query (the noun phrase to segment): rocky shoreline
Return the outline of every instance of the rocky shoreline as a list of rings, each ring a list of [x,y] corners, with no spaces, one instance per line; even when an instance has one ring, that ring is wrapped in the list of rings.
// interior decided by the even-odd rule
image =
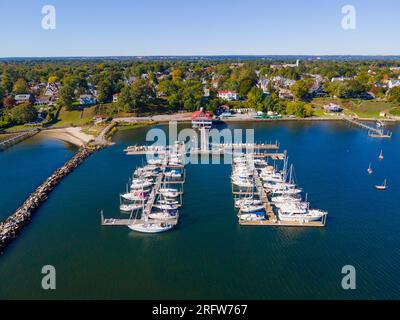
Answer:
[[[62,180],[65,177],[84,162],[90,155],[101,148],[100,146],[96,147],[82,147],[74,156],[61,167],[54,172],[42,185],[38,187],[18,209],[10,216],[2,222],[0,224],[0,252],[2,252],[6,247],[30,221],[34,213],[47,198],[51,192]]]

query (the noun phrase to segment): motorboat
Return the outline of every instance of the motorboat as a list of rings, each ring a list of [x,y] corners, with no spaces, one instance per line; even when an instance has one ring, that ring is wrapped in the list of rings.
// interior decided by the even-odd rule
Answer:
[[[131,211],[142,209],[142,204],[121,204],[120,207],[120,211],[125,212],[133,212]]]
[[[156,212],[149,214],[149,218],[156,220],[170,220],[175,219],[177,218],[179,214],[177,210],[172,211],[168,211],[162,210],[164,211]]]
[[[242,214],[238,215],[239,220],[246,221],[258,221],[265,220],[265,212],[256,212],[254,213],[250,213]]]
[[[322,219],[328,213],[320,210],[312,210],[306,209],[308,210],[299,209],[295,211],[284,211],[284,209],[278,209],[278,216],[279,220],[283,221],[296,222],[300,222],[304,223],[305,222],[318,221]]]
[[[235,201],[235,206],[236,208],[240,208],[242,206],[259,205],[263,204],[261,200],[257,200],[252,198],[244,198]]]
[[[243,205],[240,207],[240,211],[243,213],[251,213],[265,211],[265,209],[263,205]]]

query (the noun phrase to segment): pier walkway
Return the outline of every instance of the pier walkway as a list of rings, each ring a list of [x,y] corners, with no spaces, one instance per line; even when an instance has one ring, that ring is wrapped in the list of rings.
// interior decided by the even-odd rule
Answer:
[[[380,129],[377,128],[362,122],[355,118],[343,115],[342,118],[346,121],[351,124],[359,127],[368,131],[369,136],[373,138],[389,138],[393,137],[391,132],[386,132],[385,134],[384,130]]]
[[[162,220],[152,219],[148,217],[152,212],[158,196],[162,185],[165,184],[172,185],[181,184],[183,189],[183,185],[185,181],[186,175],[185,170],[183,173],[182,180],[173,180],[167,179],[166,175],[167,169],[184,168],[184,165],[179,165],[169,164],[169,154],[166,150],[164,162],[161,166],[161,172],[157,176],[154,182],[154,185],[144,207],[140,219],[132,219],[133,212],[131,213],[131,217],[128,219],[123,219],[111,218],[105,219],[102,211],[101,214],[101,226],[127,226],[135,224],[145,224],[143,223],[154,224],[167,223],[171,225],[177,225],[179,221],[178,217],[174,219]],[[182,197],[183,191],[179,192],[181,199],[182,204]],[[147,216],[147,219],[143,218]]]

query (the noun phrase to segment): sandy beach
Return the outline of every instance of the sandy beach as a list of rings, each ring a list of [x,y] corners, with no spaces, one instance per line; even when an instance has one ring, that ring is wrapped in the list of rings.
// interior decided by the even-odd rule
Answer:
[[[93,136],[85,133],[80,130],[83,128],[77,127],[68,127],[70,128],[66,128],[54,129],[44,130],[39,133],[39,135],[42,135],[53,138],[68,142],[77,146],[81,146],[93,140],[94,138]]]

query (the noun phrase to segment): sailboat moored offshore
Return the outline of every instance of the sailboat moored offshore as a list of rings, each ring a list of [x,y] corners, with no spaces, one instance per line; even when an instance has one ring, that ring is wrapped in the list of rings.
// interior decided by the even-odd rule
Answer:
[[[370,163],[368,168],[367,171],[370,176],[373,172],[373,170],[371,164],[371,163]]]
[[[375,188],[378,190],[382,191],[387,189],[388,187],[387,182],[387,178],[386,180],[385,178],[384,183],[383,185],[377,185]]]

